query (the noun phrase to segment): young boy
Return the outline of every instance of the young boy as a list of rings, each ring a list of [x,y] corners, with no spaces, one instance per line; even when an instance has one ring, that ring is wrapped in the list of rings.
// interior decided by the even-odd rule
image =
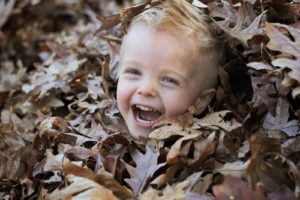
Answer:
[[[203,13],[198,9],[184,0],[171,0],[158,7],[153,7],[145,11],[133,19],[126,36],[124,36],[121,52],[119,79],[117,89],[117,100],[120,111],[129,129],[131,135],[137,139],[145,139],[152,130],[152,126],[159,120],[165,117],[173,117],[184,113],[190,105],[195,107],[195,114],[200,114],[207,106],[214,96],[216,91],[215,88],[217,80],[217,71],[222,55],[222,46],[216,35],[215,25],[211,21],[208,16]]]

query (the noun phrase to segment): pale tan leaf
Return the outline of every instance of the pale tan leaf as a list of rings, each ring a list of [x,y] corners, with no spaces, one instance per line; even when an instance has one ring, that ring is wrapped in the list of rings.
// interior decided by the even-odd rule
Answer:
[[[0,29],[1,29],[3,25],[4,25],[8,18],[11,13],[12,10],[14,6],[16,1],[15,0],[11,0],[9,1],[1,1],[0,4]]]
[[[229,35],[233,38],[237,39],[242,43],[244,47],[248,48],[249,47],[248,42],[248,40],[251,40],[253,36],[260,34],[262,34],[263,30],[260,26],[260,24],[262,20],[265,13],[266,12],[261,13],[260,15],[256,17],[248,27],[244,28],[244,21],[247,15],[247,10],[248,10],[244,3],[239,9],[238,16],[238,18],[236,24],[233,28],[230,28],[230,22],[226,20],[224,21],[217,21],[217,24]]]
[[[205,138],[198,140],[194,141],[194,150],[193,155],[194,153],[193,159],[189,159],[188,161],[189,165],[192,169],[198,169],[205,160],[208,157],[214,153],[215,153],[215,151],[217,143],[215,140],[216,136],[216,132],[212,132],[207,138]]]
[[[167,155],[167,163],[172,164],[172,163],[176,163],[178,159],[178,155],[179,157],[180,155],[182,144],[184,141],[196,138],[197,136],[198,138],[200,134],[201,136],[201,132],[200,132],[192,134],[188,135],[187,135],[177,140],[174,145],[173,144]]]
[[[230,163],[226,163],[218,168],[214,169],[217,171],[225,175],[232,175],[239,178],[245,178],[246,176],[246,171],[247,163],[243,163],[242,161],[237,161]]]
[[[66,158],[63,154],[53,155],[53,154],[48,148],[46,151],[46,161],[43,168],[45,172],[46,171],[52,171],[61,170],[63,169],[63,165],[69,162],[70,162],[70,160]]]
[[[105,200],[115,200],[119,199],[117,197],[113,195],[112,191],[111,191],[91,180],[86,178],[74,176],[72,175],[67,175],[66,177],[67,181],[71,182],[71,184],[64,188],[60,190],[58,189],[54,190],[49,196],[49,200],[62,200],[67,199],[74,200],[89,199],[94,200],[98,199]]]
[[[278,66],[284,68],[286,67],[292,70],[287,74],[293,79],[294,79],[300,83],[300,64],[299,66],[300,58],[300,30],[287,25],[280,24],[276,23],[266,23],[266,32],[270,40],[267,45],[268,48],[274,51],[278,51],[282,53],[278,58],[272,61],[273,66]]]
[[[71,174],[77,176],[83,177],[92,180],[101,185],[111,190],[116,196],[124,198],[132,198],[133,195],[131,191],[126,187],[122,185],[117,181],[116,181],[112,175],[107,172],[101,172],[97,174],[89,169],[78,166],[70,162],[64,164],[62,171],[67,174]]]
[[[230,120],[226,120],[225,116],[231,112],[232,111],[225,110],[223,111],[215,112],[207,115],[204,117],[195,122],[194,126],[193,127],[195,128],[200,127],[206,128],[217,129],[221,128],[229,132],[236,129],[241,127],[243,125],[235,120],[237,119],[231,118]]]
[[[170,186],[168,186],[162,191],[163,192],[152,189],[152,188],[148,190],[141,195],[139,199],[142,200],[183,200],[185,199],[185,191],[190,184],[190,182],[188,181],[182,181],[184,182],[179,182],[178,184]]]
[[[164,140],[169,138],[172,136],[186,136],[192,134],[200,134],[199,131],[193,129],[187,128],[183,128],[180,126],[173,125],[169,126],[166,126],[156,129],[150,133],[149,138],[151,138],[157,140]]]
[[[300,96],[300,86],[296,87],[296,88],[292,90],[292,95],[294,99],[298,96]]]
[[[274,68],[269,65],[261,62],[250,62],[252,63],[248,63],[247,66],[257,70],[271,70]]]
[[[159,152],[155,150],[153,150],[148,144],[146,147],[147,150],[145,154],[140,153],[138,150],[134,150],[131,154],[135,163],[136,163],[136,167],[132,167],[132,166],[126,163],[126,168],[130,175],[130,178],[124,180],[130,185],[130,187],[133,189],[135,197],[136,197],[141,193],[144,188],[146,184],[151,178],[155,171],[165,165],[165,163],[162,163],[158,164],[158,160]]]

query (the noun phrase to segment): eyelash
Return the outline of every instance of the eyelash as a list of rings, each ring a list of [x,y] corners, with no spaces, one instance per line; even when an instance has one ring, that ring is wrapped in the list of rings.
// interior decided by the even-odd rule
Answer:
[[[161,80],[163,81],[171,84],[179,85],[178,81],[177,81],[174,79],[169,77],[165,77]]]
[[[135,69],[128,69],[124,72],[127,74],[128,74],[132,75],[137,76],[141,75],[140,71]]]

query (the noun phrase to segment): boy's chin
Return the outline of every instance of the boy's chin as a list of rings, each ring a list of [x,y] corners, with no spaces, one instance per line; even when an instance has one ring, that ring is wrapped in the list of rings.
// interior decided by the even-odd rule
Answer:
[[[145,129],[129,129],[130,133],[130,134],[135,140],[143,142],[149,140],[149,138],[148,137],[152,130],[150,129],[151,130]]]

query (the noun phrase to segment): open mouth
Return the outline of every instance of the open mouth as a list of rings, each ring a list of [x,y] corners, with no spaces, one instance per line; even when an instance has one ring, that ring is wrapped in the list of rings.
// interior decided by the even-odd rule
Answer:
[[[141,105],[135,104],[137,105],[133,105],[133,111],[135,118],[138,122],[146,125],[151,126],[156,122],[159,120],[162,115],[162,113],[158,110],[151,107]]]

